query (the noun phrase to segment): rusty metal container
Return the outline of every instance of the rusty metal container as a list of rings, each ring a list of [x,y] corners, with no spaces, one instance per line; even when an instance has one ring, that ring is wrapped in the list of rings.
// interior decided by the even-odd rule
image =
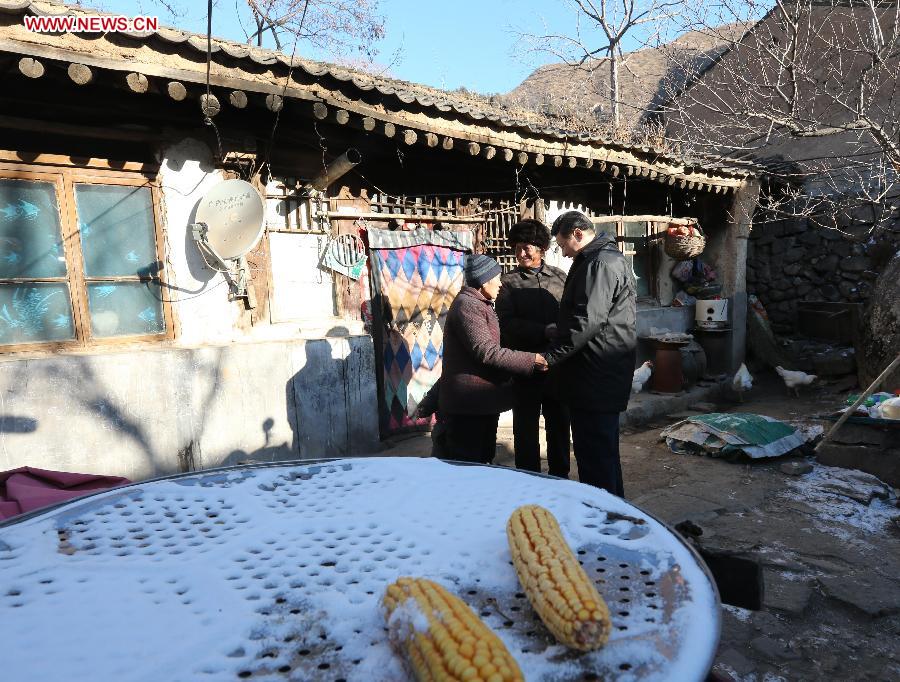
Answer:
[[[683,372],[681,348],[687,345],[687,341],[666,341],[658,339],[650,339],[655,350],[654,367],[651,383],[652,391],[659,393],[678,393],[682,391],[685,383]]]

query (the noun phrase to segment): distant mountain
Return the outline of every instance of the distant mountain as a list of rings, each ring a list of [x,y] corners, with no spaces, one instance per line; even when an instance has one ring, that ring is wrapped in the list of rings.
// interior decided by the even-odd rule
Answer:
[[[742,22],[717,27],[711,31],[692,31],[661,47],[644,49],[629,53],[619,70],[621,113],[624,125],[629,128],[636,125],[653,102],[684,82],[686,75],[701,69],[710,63],[728,46],[730,41],[739,39],[750,26]],[[609,96],[610,60],[603,58],[579,67],[558,63],[539,67],[513,90],[500,97],[507,106],[529,109],[559,121],[571,127],[591,129],[602,127],[610,115]],[[671,66],[673,62],[683,65],[679,70]],[[677,59],[670,59],[676,53]]]

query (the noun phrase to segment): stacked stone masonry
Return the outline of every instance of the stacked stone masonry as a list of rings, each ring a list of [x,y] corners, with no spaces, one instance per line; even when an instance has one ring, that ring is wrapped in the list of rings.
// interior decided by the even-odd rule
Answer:
[[[876,227],[864,218],[844,215],[837,218],[820,216],[778,219],[764,214],[756,216],[749,242],[747,272],[748,293],[757,295],[767,311],[776,333],[791,333],[796,331],[797,303],[801,301],[867,303],[877,278],[890,258],[900,249],[900,217]]]

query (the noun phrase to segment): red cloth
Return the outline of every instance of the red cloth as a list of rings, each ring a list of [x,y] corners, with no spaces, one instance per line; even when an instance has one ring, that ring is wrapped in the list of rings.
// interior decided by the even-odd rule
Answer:
[[[120,477],[44,470],[31,467],[23,467],[0,473],[0,520],[39,508],[98,491],[130,483],[128,479]]]

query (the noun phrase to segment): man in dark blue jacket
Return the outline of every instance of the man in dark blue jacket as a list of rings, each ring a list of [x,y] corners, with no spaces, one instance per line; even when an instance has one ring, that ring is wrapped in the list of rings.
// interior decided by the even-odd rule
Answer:
[[[579,211],[568,211],[554,221],[551,232],[565,256],[573,258],[560,303],[558,337],[544,354],[551,370],[559,373],[560,397],[570,408],[574,451],[581,482],[599,487],[619,496],[624,495],[619,452],[619,415],[627,408],[635,364],[636,342],[635,320],[636,316],[634,276],[616,243],[614,235],[596,231],[589,218]]]

